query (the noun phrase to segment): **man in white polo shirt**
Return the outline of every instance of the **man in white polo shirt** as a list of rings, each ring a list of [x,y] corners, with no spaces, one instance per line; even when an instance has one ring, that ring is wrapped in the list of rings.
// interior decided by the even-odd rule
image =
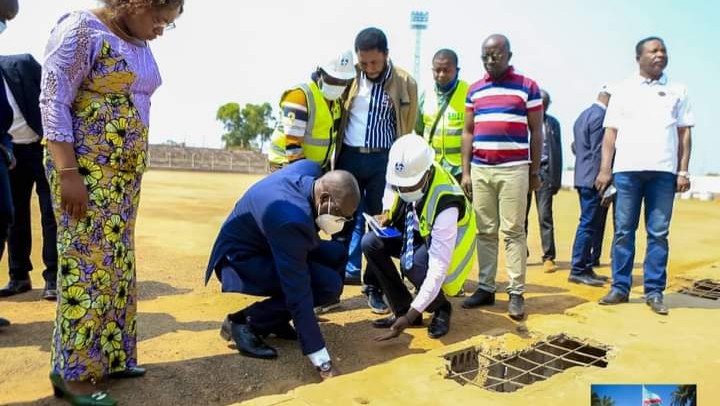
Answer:
[[[668,251],[668,235],[675,192],[684,192],[690,189],[688,170],[691,146],[691,130],[694,120],[685,86],[670,81],[663,72],[668,62],[667,52],[663,39],[649,36],[636,44],[636,57],[639,67],[639,73],[621,83],[614,92],[608,107],[604,123],[606,130],[603,143],[601,168],[595,185],[602,192],[613,182],[617,190],[615,213],[615,233],[612,255],[613,283],[610,291],[599,303],[609,305],[627,302],[632,280],[632,271],[635,253],[635,234],[639,222],[641,206],[644,201],[647,238],[647,248],[644,261],[644,290],[646,302],[657,314],[668,314],[668,308],[663,302],[663,292],[666,286]]]

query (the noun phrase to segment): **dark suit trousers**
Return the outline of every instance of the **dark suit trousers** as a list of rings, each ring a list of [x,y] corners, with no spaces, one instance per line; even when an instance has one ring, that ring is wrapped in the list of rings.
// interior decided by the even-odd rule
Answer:
[[[13,221],[13,210],[12,197],[10,185],[8,163],[0,151],[0,260],[2,259],[5,247],[5,243],[8,236],[9,229]]]
[[[344,145],[337,161],[336,168],[350,172],[357,180],[365,209],[369,215],[376,215],[382,212],[382,199],[386,185],[385,176],[389,151],[369,153],[360,153],[358,149]],[[333,240],[341,242],[349,248],[355,223],[355,221],[345,223],[343,230],[334,236]],[[367,268],[363,277],[363,283],[368,286],[379,287],[378,279]],[[357,212],[356,217],[362,216],[361,212]]]
[[[33,268],[30,257],[32,246],[31,221],[31,201],[33,186],[37,193],[40,210],[43,238],[42,256],[45,267],[43,276],[46,281],[54,281],[56,277],[58,261],[56,239],[57,228],[52,206],[50,189],[47,181],[43,164],[43,148],[40,142],[29,144],[15,144],[14,149],[17,165],[14,170],[10,171],[10,180],[15,217],[14,223],[10,228],[8,244],[10,278],[19,280],[28,278],[28,274]]]
[[[402,280],[401,276],[392,260],[400,257],[403,245],[403,237],[391,238],[379,238],[372,232],[367,232],[363,238],[362,243],[362,248],[367,260],[367,269],[376,276],[384,293],[388,300],[391,309],[394,315],[399,316],[406,314],[410,308],[413,298]],[[416,231],[414,238],[413,265],[411,270],[405,271],[403,275],[408,278],[416,289],[420,288],[427,275],[429,258],[428,251],[428,246]],[[425,311],[434,312],[448,302],[442,290]]]
[[[554,235],[553,204],[553,199],[555,192],[548,183],[543,183],[540,189],[534,192],[540,228],[543,253],[542,260],[554,260],[556,256],[556,251]],[[532,193],[528,193],[525,228],[527,234],[528,225],[527,214],[529,213],[532,201]]]
[[[268,334],[278,327],[288,323],[291,318],[272,257],[253,258],[248,267],[238,263],[233,264],[234,270],[245,284],[253,287],[254,292],[249,294],[271,297],[251,305],[239,312],[258,334]],[[342,290],[342,279],[347,259],[347,248],[340,243],[322,240],[318,248],[310,252],[308,259],[308,267],[315,306],[325,305],[339,298]],[[268,269],[275,270],[270,278],[268,278]],[[262,286],[263,292],[257,289]]]

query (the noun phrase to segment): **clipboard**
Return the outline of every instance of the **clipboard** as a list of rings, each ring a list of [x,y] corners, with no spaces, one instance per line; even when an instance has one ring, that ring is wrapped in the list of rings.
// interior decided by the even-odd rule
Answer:
[[[399,237],[402,235],[400,231],[395,228],[391,227],[383,227],[379,224],[375,218],[371,216],[366,213],[362,213],[365,220],[374,234],[381,238],[394,238]]]

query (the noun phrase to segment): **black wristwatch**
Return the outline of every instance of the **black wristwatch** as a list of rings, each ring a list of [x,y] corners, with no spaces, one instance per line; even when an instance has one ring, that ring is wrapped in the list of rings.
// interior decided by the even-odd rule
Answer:
[[[321,365],[316,367],[317,370],[322,373],[326,373],[331,371],[332,369],[332,365],[331,361],[326,361],[321,364]]]

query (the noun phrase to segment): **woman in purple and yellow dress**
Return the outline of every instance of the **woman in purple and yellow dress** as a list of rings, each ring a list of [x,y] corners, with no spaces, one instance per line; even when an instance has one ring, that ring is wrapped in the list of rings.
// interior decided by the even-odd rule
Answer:
[[[134,229],[142,175],[146,167],[150,97],[162,81],[148,42],[174,26],[174,20],[182,13],[184,0],[103,0],[104,6],[95,10],[73,12],[62,17],[52,32],[46,50],[42,81],[41,108],[47,148],[46,165],[58,227],[59,270],[58,275],[58,305],[52,347],[52,370],[50,377],[56,394],[77,405],[115,405],[115,401],[104,392],[94,392],[94,384],[101,379],[143,376],[145,370],[137,366],[136,333],[136,295]]]

